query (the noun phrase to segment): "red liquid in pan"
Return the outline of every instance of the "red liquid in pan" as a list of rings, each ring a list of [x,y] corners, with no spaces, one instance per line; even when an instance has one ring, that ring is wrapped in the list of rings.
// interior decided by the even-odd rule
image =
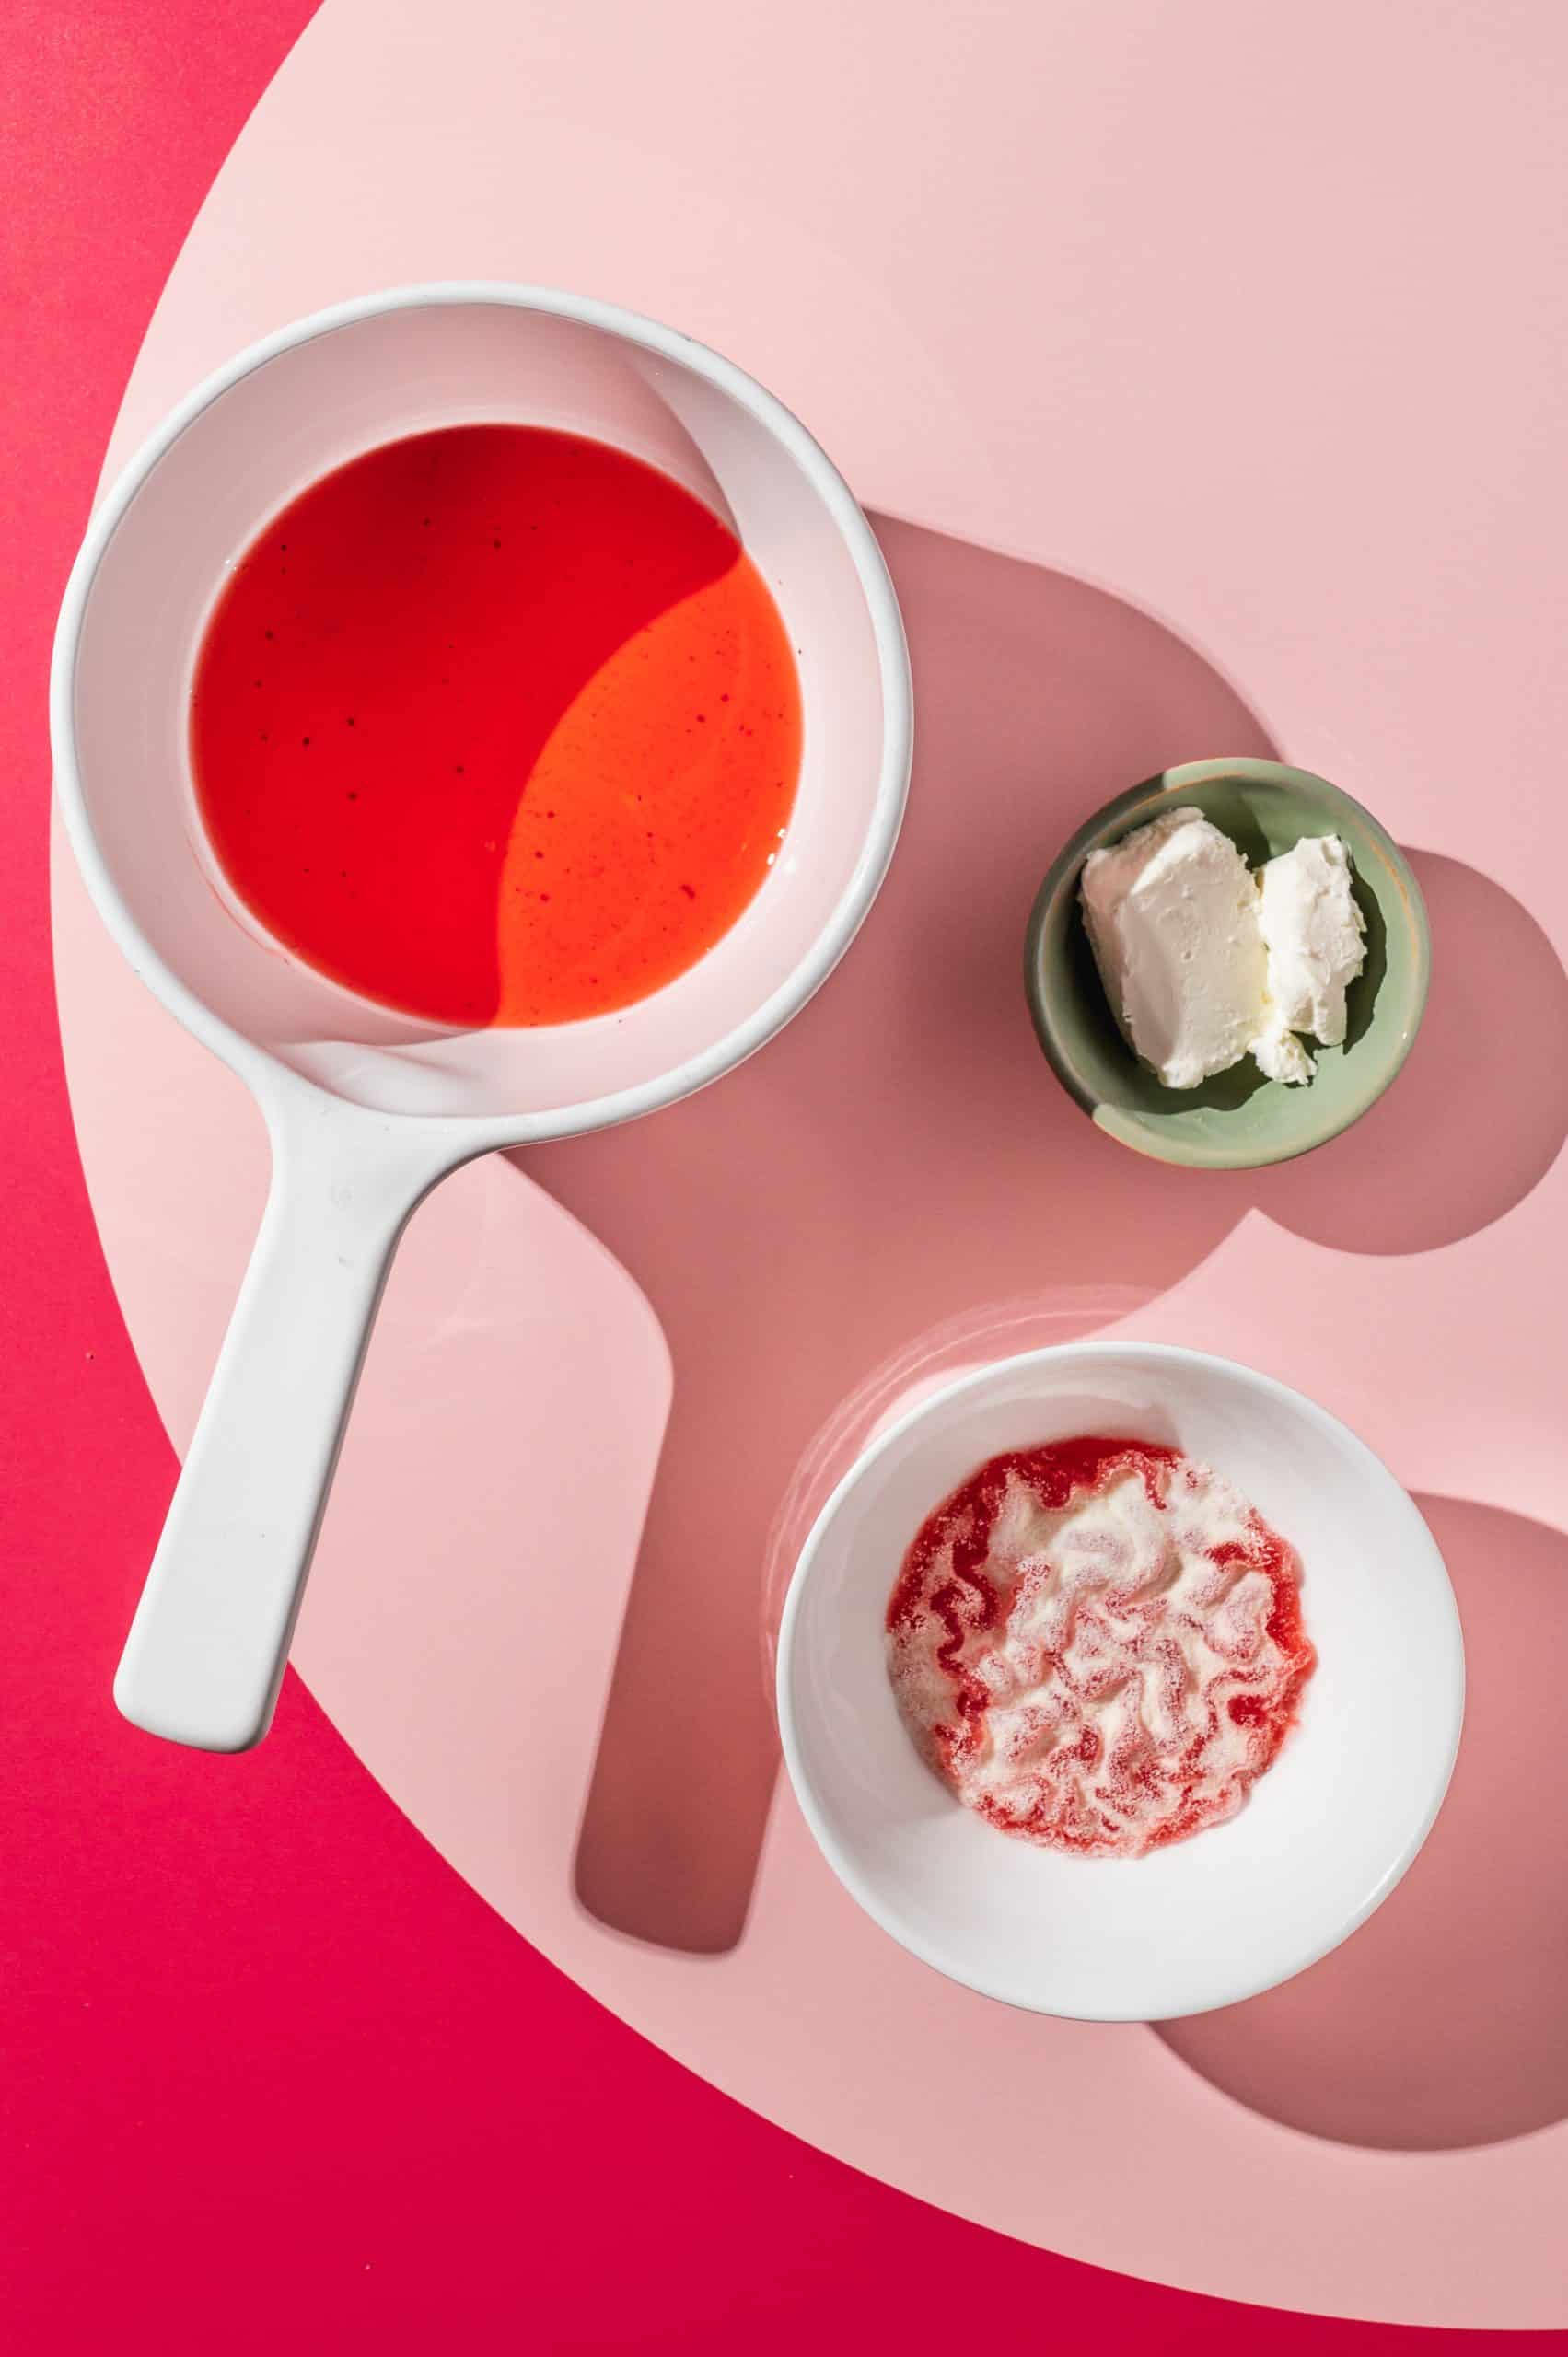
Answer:
[[[688,969],[734,924],[763,881],[788,824],[799,772],[802,709],[792,653],[771,594],[733,534],[684,488],[644,462],[594,441],[541,428],[478,424],[423,435],[376,449],[317,483],[279,515],[245,555],[214,612],[195,668],[191,739],[198,798],[210,840],[231,886],[273,935],[334,981],[412,1016],[459,1026],[554,1024],[606,1012],[645,997]]]

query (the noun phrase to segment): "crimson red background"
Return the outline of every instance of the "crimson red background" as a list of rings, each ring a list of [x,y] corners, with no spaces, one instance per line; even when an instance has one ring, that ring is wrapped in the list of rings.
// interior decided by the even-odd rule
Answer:
[[[0,978],[7,1120],[0,1168],[1,1515],[8,1579],[0,1758],[0,1902],[5,1922],[1,2262],[11,2276],[0,2328],[18,2351],[307,2352],[459,2349],[753,2351],[961,2345],[975,2331],[1054,2344],[1087,2332],[1162,2351],[1338,2352],[1568,2341],[1568,2335],[1439,2334],[1277,2315],[1144,2285],[1027,2248],[928,2210],[800,2144],[705,2086],[604,2012],[505,1927],[402,1820],[291,1676],[269,1744],[236,1761],[183,1753],[131,1731],[110,1703],[111,1666],[175,1473],[111,1295],[79,1174],[59,1062],[47,933],[45,668],[54,610],[137,341],[185,230],[251,105],[311,12],[303,0],[12,0],[0,31],[8,377],[0,453],[13,566],[2,588],[8,692],[0,714]]]

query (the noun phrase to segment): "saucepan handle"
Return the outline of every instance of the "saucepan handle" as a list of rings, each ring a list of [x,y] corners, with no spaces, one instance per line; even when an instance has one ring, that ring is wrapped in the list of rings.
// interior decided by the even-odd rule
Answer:
[[[272,1715],[354,1388],[389,1263],[408,1217],[422,1197],[458,1161],[439,1125],[383,1120],[304,1086],[269,1106],[273,1175],[262,1224],[115,1678],[115,1701],[127,1719],[159,1736],[215,1751],[241,1751],[265,1736]]]

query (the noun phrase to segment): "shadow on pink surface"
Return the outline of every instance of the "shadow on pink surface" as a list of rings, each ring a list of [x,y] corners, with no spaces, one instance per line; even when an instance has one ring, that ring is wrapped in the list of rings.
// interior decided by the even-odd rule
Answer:
[[[1568,1830],[1568,1756],[1553,1696],[1537,1691],[1539,1669],[1568,1654],[1568,1538],[1537,1522],[1466,1501],[1421,1498],[1455,1583],[1466,1632],[1469,1682],[1466,1732],[1448,1799],[1424,1851],[1393,1896],[1342,1947],[1292,1982],[1234,2008],[1160,2026],[1156,2034],[1196,2072],[1249,2108],[1317,2136],[1378,2149],[1440,2150],[1495,2142],[1568,2118],[1568,2044],[1562,2038],[1562,1991],[1568,1977],[1568,1880],[1553,1867]]]
[[[1079,581],[910,527],[878,523],[909,625],[920,719],[909,819],[887,886],[842,970],[779,1039],[718,1087],[628,1129],[533,1150],[517,1159],[619,1257],[661,1318],[675,1366],[675,1400],[622,1631],[576,1857],[578,1901],[610,1929],[688,1953],[723,1953],[741,1936],[775,1773],[776,1733],[758,1663],[770,1527],[808,1445],[872,1370],[924,1333],[988,1303],[1028,1295],[1061,1340],[1108,1322],[1083,1306],[1086,1285],[1112,1289],[1121,1316],[1185,1277],[1254,1205],[1347,1249],[1422,1250],[1493,1219],[1539,1178],[1568,1128],[1568,1072],[1543,1069],[1540,1025],[1568,1026],[1568,981],[1533,923],[1509,896],[1456,862],[1419,859],[1437,932],[1439,979],[1422,1040],[1379,1113],[1315,1158],[1310,1188],[1296,1175],[1170,1171],[1124,1151],[1086,1121],[1053,1081],[1033,1039],[1020,979],[1024,923],[1040,875],[1080,818],[1121,787],[1189,758],[1275,752],[1259,718],[1200,654],[1140,610]],[[1411,1183],[1388,1185],[1390,1157]]]
[[[1307,1158],[1252,1176],[1252,1199],[1270,1215],[1306,1237],[1344,1250],[1396,1254],[1434,1249],[1481,1230],[1522,1201],[1549,1169],[1568,1133],[1568,978],[1545,934],[1518,901],[1478,870],[1444,856],[1414,850],[1409,853],[1428,907],[1433,936],[1433,976],[1426,1015],[1404,1070],[1388,1092],[1353,1129]]]

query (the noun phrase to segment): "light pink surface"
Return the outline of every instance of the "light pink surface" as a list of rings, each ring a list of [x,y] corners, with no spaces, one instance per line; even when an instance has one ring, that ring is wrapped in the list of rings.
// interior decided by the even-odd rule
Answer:
[[[1556,451],[1568,354],[1557,112],[1568,30],[1558,10],[1112,6],[777,9],[685,0],[678,42],[659,12],[622,3],[329,0],[225,168],[170,283],[126,400],[115,459],[192,377],[267,326],[374,284],[457,273],[542,279],[630,301],[715,341],[800,409],[868,500],[1035,564],[898,525],[884,535],[911,623],[923,730],[909,830],[883,900],[842,972],[788,1035],[720,1089],[634,1129],[533,1156],[561,1207],[505,1160],[459,1173],[416,1219],[388,1297],[295,1654],[359,1755],[444,1853],[518,1928],[630,2022],[761,2112],[909,2190],[1062,2251],[1200,2290],[1413,2323],[1568,2324],[1559,2228],[1568,2148],[1556,1991],[1568,1935],[1561,1775],[1515,1713],[1521,1659],[1563,1633],[1567,996],[1562,795],[1564,483]],[[1452,1806],[1398,1898],[1347,1949],[1284,1992],[1158,2037],[1015,2017],[926,1974],[860,1918],[780,1799],[756,1654],[768,1526],[813,1431],[880,1360],[979,1302],[1103,1282],[1138,1334],[1218,1349],[1283,1376],[1347,1419],[1434,1507],[1468,1621],[1476,1697]],[[1166,761],[1270,745],[1360,793],[1422,857],[1438,958],[1432,1015],[1407,1075],[1361,1129],[1309,1162],[1255,1181],[1169,1174],[1118,1151],[1068,1109],[1032,1048],[1015,969],[1032,881],[1087,807]],[[187,1436],[260,1206],[265,1148],[237,1086],[130,984],[61,862],[57,906],[61,1002],[82,1151],[121,1300],[170,1433]],[[688,1596],[702,1597],[722,1676],[691,1711],[660,1709]],[[937,2107],[907,2061],[928,2040],[965,2061]],[[1497,1823],[1525,1761],[1539,1826]],[[673,1414],[637,1577],[638,1534],[672,1399]],[[718,1746],[728,1775],[688,1780]]]

